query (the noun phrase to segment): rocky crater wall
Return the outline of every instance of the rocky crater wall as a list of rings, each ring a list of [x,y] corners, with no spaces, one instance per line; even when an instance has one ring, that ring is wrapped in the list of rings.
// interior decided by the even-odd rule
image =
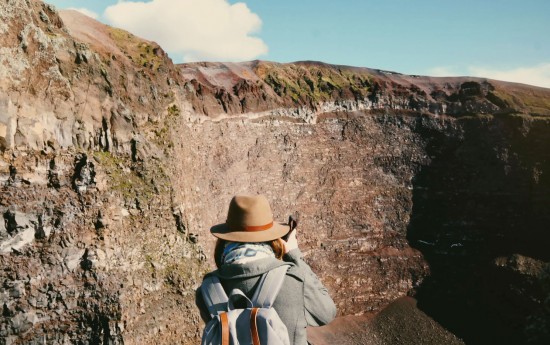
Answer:
[[[197,230],[211,255],[208,226],[224,220],[228,200],[233,194],[245,192],[265,193],[272,201],[276,218],[283,220],[293,211],[302,216],[299,237],[307,259],[331,291],[339,307],[340,315],[377,311],[399,296],[416,293],[421,308],[469,344],[481,344],[495,338],[504,343],[539,343],[545,339],[547,313],[544,308],[548,290],[544,290],[548,267],[547,246],[549,239],[547,228],[550,189],[546,177],[549,166],[547,141],[543,139],[549,130],[550,121],[521,115],[450,118],[357,112],[333,114],[318,120],[316,124],[296,123],[274,119],[234,119],[189,125],[184,134],[188,143],[177,151],[186,173],[182,185],[188,186],[185,210],[191,227]],[[201,199],[208,199],[208,207],[202,206]]]
[[[212,239],[208,232],[209,226],[224,221],[231,196],[238,193],[264,193],[271,200],[276,218],[284,223],[290,213],[298,213],[300,217],[299,239],[309,261],[330,288],[337,301],[341,315],[360,313],[378,309],[420,283],[427,272],[421,253],[411,248],[406,241],[407,226],[412,208],[412,179],[418,169],[429,161],[423,148],[425,144],[413,130],[421,119],[413,117],[373,116],[361,113],[351,113],[341,118],[330,118],[316,125],[266,119],[251,120],[239,119],[190,125],[183,134],[187,142],[178,152],[178,161],[183,162],[184,180],[180,182],[185,195],[185,211],[191,228],[196,229],[211,255]],[[208,200],[207,206],[199,200]]]
[[[177,75],[175,67],[158,45],[139,39],[124,31],[107,27],[72,11],[61,16],[53,7],[40,1],[15,0],[0,2],[0,229],[0,344],[140,344],[181,342],[194,345],[199,334],[198,314],[194,312],[193,287],[204,272],[202,249],[186,230],[170,178],[178,175],[166,157],[172,148],[170,128],[180,119],[178,107],[174,105],[179,95],[173,76]],[[69,29],[64,22],[76,25]]]
[[[215,176],[208,181],[194,180],[189,184],[198,186],[187,205],[190,215],[199,214],[200,222],[191,221],[201,235],[209,235],[204,220],[211,225],[224,219],[225,204],[232,194],[247,191],[266,193],[275,201],[277,215],[282,219],[293,209],[303,216],[301,239],[308,259],[331,289],[343,315],[378,310],[397,297],[406,294],[417,295],[420,308],[470,344],[483,344],[497,339],[503,343],[545,343],[548,339],[548,259],[546,251],[550,238],[546,229],[550,191],[545,176],[549,168],[548,145],[548,90],[539,88],[529,91],[520,85],[469,78],[425,78],[395,73],[310,62],[282,65],[260,62],[240,64],[194,64],[181,66],[182,73],[194,85],[188,89],[191,108],[189,134],[193,144],[184,146],[185,156],[201,161],[188,176]],[[209,210],[193,208],[206,193],[210,202]]]
[[[462,337],[468,345],[494,342],[512,344],[542,344],[548,341],[548,301],[549,258],[547,247],[550,242],[548,228],[550,200],[550,152],[547,138],[550,128],[550,120],[523,116],[510,116],[501,118],[484,118],[460,119],[462,136],[448,136],[446,132],[423,130],[422,135],[429,143],[426,152],[432,159],[431,164],[420,170],[413,182],[413,207],[407,235],[410,244],[422,252],[431,269],[431,275],[418,290],[419,306],[448,329]]]
[[[300,215],[299,239],[307,260],[332,292],[342,315],[375,313],[400,296],[415,295],[422,310],[471,345],[490,342],[548,344],[548,280],[549,148],[550,90],[475,78],[428,78],[383,71],[310,62],[280,64],[258,61],[239,64],[206,63],[175,66],[159,46],[72,12],[60,12],[39,1],[13,0],[0,4],[0,278],[0,344],[194,344],[200,336],[201,323],[193,304],[194,292],[204,272],[212,268],[210,226],[224,220],[230,196],[242,192],[265,193],[271,201],[276,218],[285,221],[290,212]]]

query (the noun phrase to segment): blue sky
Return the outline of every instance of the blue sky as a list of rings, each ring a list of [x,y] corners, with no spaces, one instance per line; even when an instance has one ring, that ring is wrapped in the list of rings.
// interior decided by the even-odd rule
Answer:
[[[330,63],[369,67],[395,71],[408,74],[435,75],[475,75],[550,87],[550,1],[544,0],[438,0],[343,0],[335,1],[313,0],[142,0],[142,4],[129,1],[103,0],[49,0],[58,8],[84,8],[93,12],[100,21],[124,28],[142,37],[156,41],[167,50],[175,62],[202,60],[229,61],[251,60],[256,58],[280,62],[304,60],[317,60]]]

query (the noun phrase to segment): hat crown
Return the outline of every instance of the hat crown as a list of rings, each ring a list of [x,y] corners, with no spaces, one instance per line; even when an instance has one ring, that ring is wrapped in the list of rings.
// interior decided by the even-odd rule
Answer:
[[[226,222],[211,227],[210,231],[216,237],[223,240],[237,242],[262,242],[271,241],[281,237],[288,233],[289,229],[288,225],[274,222],[270,205],[266,197],[262,195],[238,195],[233,197],[230,203]]]
[[[226,223],[230,230],[231,231],[246,231],[252,227],[262,227],[273,223],[273,215],[268,201],[266,197],[262,195],[238,195],[233,197],[230,203]]]

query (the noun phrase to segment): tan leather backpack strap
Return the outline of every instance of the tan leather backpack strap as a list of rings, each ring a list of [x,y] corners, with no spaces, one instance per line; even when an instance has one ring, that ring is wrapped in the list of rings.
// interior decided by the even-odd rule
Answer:
[[[250,315],[250,321],[251,337],[253,345],[260,345],[260,341],[257,326],[256,318],[259,308],[253,308]]]
[[[229,345],[230,329],[229,331],[228,317],[226,312],[220,314],[220,317],[222,329],[222,339],[221,344],[224,345]]]

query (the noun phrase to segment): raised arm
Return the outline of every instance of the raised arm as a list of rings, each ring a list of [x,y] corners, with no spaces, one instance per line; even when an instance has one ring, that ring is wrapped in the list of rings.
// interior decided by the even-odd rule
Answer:
[[[303,260],[303,255],[298,247],[295,230],[290,235],[287,241],[283,241],[285,245],[285,261],[293,262],[296,266],[304,272],[304,301],[306,312],[306,319],[309,326],[321,326],[329,323],[336,317],[336,307],[328,292],[319,279],[311,269],[309,265]]]

